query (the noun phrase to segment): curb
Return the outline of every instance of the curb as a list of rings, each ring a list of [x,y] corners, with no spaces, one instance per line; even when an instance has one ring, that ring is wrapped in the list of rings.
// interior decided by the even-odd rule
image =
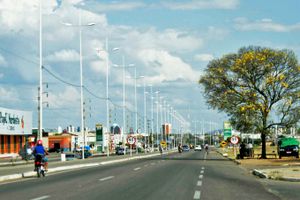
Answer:
[[[281,177],[277,179],[280,180],[285,181],[296,182],[300,182],[300,179],[299,178],[287,177]]]
[[[263,173],[263,172],[256,169],[254,169],[252,173],[253,173],[253,175],[259,176],[261,178],[269,178],[267,174]]]
[[[75,169],[77,169],[89,167],[96,167],[96,166],[112,164],[122,162],[133,160],[135,160],[147,158],[158,156],[160,156],[160,153],[159,153],[154,154],[141,156],[132,157],[128,158],[119,159],[94,163],[81,164],[66,166],[57,167],[48,169],[48,173],[63,171]],[[36,172],[30,171],[29,172],[25,172],[17,174],[15,174],[0,176],[0,182],[11,180],[19,179],[24,178],[28,178],[36,176]],[[164,152],[163,154],[166,154],[174,152],[172,151],[168,152]]]

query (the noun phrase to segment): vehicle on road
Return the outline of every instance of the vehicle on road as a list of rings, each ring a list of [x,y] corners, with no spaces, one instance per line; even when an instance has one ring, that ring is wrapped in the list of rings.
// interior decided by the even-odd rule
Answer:
[[[188,145],[183,145],[182,148],[183,153],[184,152],[188,152],[190,149]]]
[[[278,142],[278,154],[280,159],[284,156],[296,156],[294,157],[299,158],[299,141],[295,138],[281,138]]]
[[[124,155],[125,153],[125,148],[123,147],[116,147],[116,149],[115,154],[118,155]]]
[[[36,154],[35,163],[35,169],[37,173],[37,177],[45,176],[45,172],[44,165],[45,164],[42,156],[38,154],[37,156]]]
[[[196,145],[194,149],[194,151],[201,151],[202,149],[201,145]]]

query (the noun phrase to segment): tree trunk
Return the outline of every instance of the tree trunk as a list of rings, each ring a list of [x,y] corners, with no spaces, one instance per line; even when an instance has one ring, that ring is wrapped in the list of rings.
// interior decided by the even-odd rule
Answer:
[[[261,135],[262,148],[261,155],[261,159],[267,159],[266,154],[266,136],[265,132],[262,132]]]

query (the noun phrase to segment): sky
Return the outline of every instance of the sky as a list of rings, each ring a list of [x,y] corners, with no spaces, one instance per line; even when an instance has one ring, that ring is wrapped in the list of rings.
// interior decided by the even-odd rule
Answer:
[[[109,96],[110,122],[122,125],[123,121],[122,114],[122,66],[126,66],[126,112],[128,116],[127,123],[130,127],[135,125],[135,89],[135,70],[136,68],[137,102],[138,114],[142,120],[144,114],[144,83],[146,92],[147,118],[151,119],[151,96],[153,96],[153,115],[156,122],[157,91],[163,105],[167,105],[176,112],[176,116],[187,122],[185,128],[190,130],[199,129],[204,123],[204,130],[209,128],[208,122],[214,122],[214,128],[221,128],[227,119],[226,114],[210,108],[205,102],[203,95],[203,88],[197,83],[209,61],[237,51],[244,46],[254,45],[278,49],[290,49],[300,56],[300,44],[299,40],[300,24],[299,14],[300,1],[296,0],[187,0],[146,0],[142,1],[58,0],[0,0],[0,107],[33,112],[33,127],[37,127],[38,122],[37,101],[40,76],[39,75],[39,35],[40,31],[39,2],[42,2],[42,27],[43,93],[43,128],[66,127],[70,125],[77,127],[81,125],[80,98],[80,46],[79,33],[81,28],[82,37],[83,79],[84,90],[83,90],[86,126],[93,128],[96,123],[106,124],[106,58],[109,57]],[[144,123],[139,119],[139,123],[142,128]],[[108,42],[108,49],[106,49],[106,38]],[[87,26],[93,22],[95,26]],[[79,20],[81,14],[81,27]],[[127,67],[133,64],[135,67]]]

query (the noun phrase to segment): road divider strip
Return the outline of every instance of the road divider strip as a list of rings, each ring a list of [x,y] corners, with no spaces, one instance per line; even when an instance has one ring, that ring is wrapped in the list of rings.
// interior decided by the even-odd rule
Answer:
[[[119,159],[107,161],[105,161],[97,163],[92,163],[80,164],[64,166],[59,167],[51,168],[48,169],[48,173],[55,172],[70,170],[83,168],[90,167],[94,167],[102,165],[106,165],[111,164],[123,162],[127,161],[134,160],[149,158],[162,155],[160,153],[157,153],[153,154],[140,156],[136,156],[128,158]],[[30,172],[26,172],[15,174],[0,176],[0,182],[11,180],[19,179],[24,178],[32,177],[36,176],[36,172],[32,171],[28,171]],[[174,150],[175,151],[171,151],[168,153],[172,153],[176,151]],[[168,154],[167,152],[163,154]]]
[[[32,199],[30,200],[41,200],[46,199],[51,197],[48,195],[44,195],[46,196],[43,196]]]

